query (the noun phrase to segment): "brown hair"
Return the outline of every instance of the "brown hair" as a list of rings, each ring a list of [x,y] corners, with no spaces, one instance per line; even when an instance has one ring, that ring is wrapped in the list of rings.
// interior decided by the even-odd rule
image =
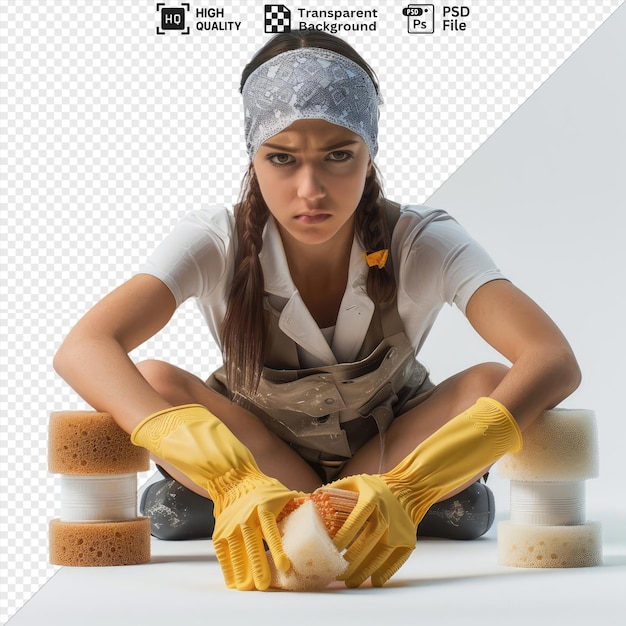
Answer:
[[[229,389],[234,400],[241,401],[254,395],[263,369],[267,339],[267,325],[264,307],[264,280],[259,254],[263,246],[262,233],[270,213],[264,200],[252,164],[244,177],[239,203],[234,207],[237,241],[235,266],[222,333],[225,366]],[[348,58],[360,65],[369,74],[378,93],[378,82],[372,69],[351,46],[338,37],[314,30],[301,30],[276,35],[258,51],[242,72],[240,90],[252,72],[263,63],[281,53],[303,47],[317,47],[331,50]],[[357,236],[367,252],[390,248],[390,236],[387,222],[386,207],[377,170],[374,164],[365,182],[363,193],[355,214],[355,228]],[[395,298],[396,286],[392,272],[387,267],[373,269],[368,273],[367,292],[375,302],[387,302]]]

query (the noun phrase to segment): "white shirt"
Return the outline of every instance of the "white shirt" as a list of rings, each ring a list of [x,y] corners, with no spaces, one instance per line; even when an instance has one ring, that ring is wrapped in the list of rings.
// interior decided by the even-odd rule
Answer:
[[[397,306],[407,334],[417,355],[444,303],[455,304],[463,313],[470,298],[479,287],[487,282],[504,277],[484,249],[446,212],[422,206],[405,205],[394,229],[391,248],[397,284]],[[298,344],[304,368],[354,361],[367,332],[375,306],[366,291],[366,276],[370,270],[365,260],[365,252],[355,237],[352,247],[347,285],[330,344],[304,304],[291,278],[282,242],[274,219],[270,216],[263,233],[263,248],[260,254],[268,305],[280,312],[279,328]],[[178,305],[189,298],[195,298],[213,337],[221,348],[219,329],[224,319],[234,264],[236,243],[234,216],[227,207],[216,206],[188,213],[157,248],[140,271],[161,279],[172,292]]]

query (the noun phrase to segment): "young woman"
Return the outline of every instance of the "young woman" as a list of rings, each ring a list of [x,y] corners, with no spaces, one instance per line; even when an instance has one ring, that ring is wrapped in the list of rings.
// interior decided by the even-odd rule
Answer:
[[[233,211],[220,207],[190,212],[152,255],[142,271],[107,296],[81,319],[56,354],[54,365],[59,374],[95,409],[110,412],[137,444],[149,448],[164,477],[145,491],[142,509],[153,517],[153,533],[166,539],[211,535],[228,585],[241,589],[264,589],[270,584],[265,544],[279,568],[288,569],[275,519],[294,494],[311,492],[327,484],[358,492],[358,505],[334,541],[351,564],[342,578],[353,587],[368,579],[380,586],[402,565],[415,545],[416,532],[467,539],[485,533],[494,518],[491,492],[478,480],[500,456],[521,446],[520,431],[578,387],[581,374],[569,344],[547,314],[503,276],[480,245],[447,213],[422,207],[397,205],[383,198],[376,169],[379,95],[375,75],[362,58],[341,39],[311,30],[274,36],[253,58],[242,75],[246,138],[250,164],[241,198]],[[134,364],[127,355],[166,325],[178,306],[188,298],[195,298],[224,357],[224,365],[206,381],[165,362],[151,361]],[[435,385],[416,357],[443,303],[458,305],[478,334],[510,362],[510,367],[495,363],[478,364]]]

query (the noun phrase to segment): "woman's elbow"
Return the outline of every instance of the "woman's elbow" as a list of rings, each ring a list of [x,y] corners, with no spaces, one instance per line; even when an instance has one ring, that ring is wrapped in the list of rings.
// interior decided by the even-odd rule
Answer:
[[[580,385],[582,381],[582,372],[580,367],[574,355],[572,355],[571,373],[571,377],[572,389],[570,393],[573,393]]]
[[[572,394],[580,385],[582,381],[582,372],[578,362],[572,350],[568,347],[564,347],[561,352],[557,360],[558,364],[557,370],[560,383],[562,389],[563,399]]]
[[[60,377],[67,381],[76,367],[76,363],[80,360],[80,354],[85,343],[85,339],[80,336],[76,329],[72,329],[61,344],[57,349],[53,357],[52,364],[55,371]]]
[[[68,338],[66,338],[56,351],[53,357],[52,364],[54,371],[64,379],[71,360],[71,348],[69,345]]]

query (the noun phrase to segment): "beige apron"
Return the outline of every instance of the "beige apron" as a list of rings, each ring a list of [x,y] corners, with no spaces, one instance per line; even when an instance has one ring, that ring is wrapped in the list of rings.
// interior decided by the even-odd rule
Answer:
[[[433,387],[426,368],[416,360],[411,343],[405,333],[394,298],[392,304],[377,304],[363,344],[355,362],[304,369],[300,368],[296,343],[281,331],[278,324],[280,313],[272,309],[269,314],[270,331],[267,364],[263,370],[257,392],[244,406],[258,417],[268,429],[287,442],[306,460],[322,466],[329,481],[363,444],[377,434],[383,435],[393,419],[401,413],[404,405],[418,394]],[[216,391],[228,397],[225,370],[222,366],[208,379],[207,384]],[[395,225],[399,212],[397,205],[388,207],[390,226]]]

